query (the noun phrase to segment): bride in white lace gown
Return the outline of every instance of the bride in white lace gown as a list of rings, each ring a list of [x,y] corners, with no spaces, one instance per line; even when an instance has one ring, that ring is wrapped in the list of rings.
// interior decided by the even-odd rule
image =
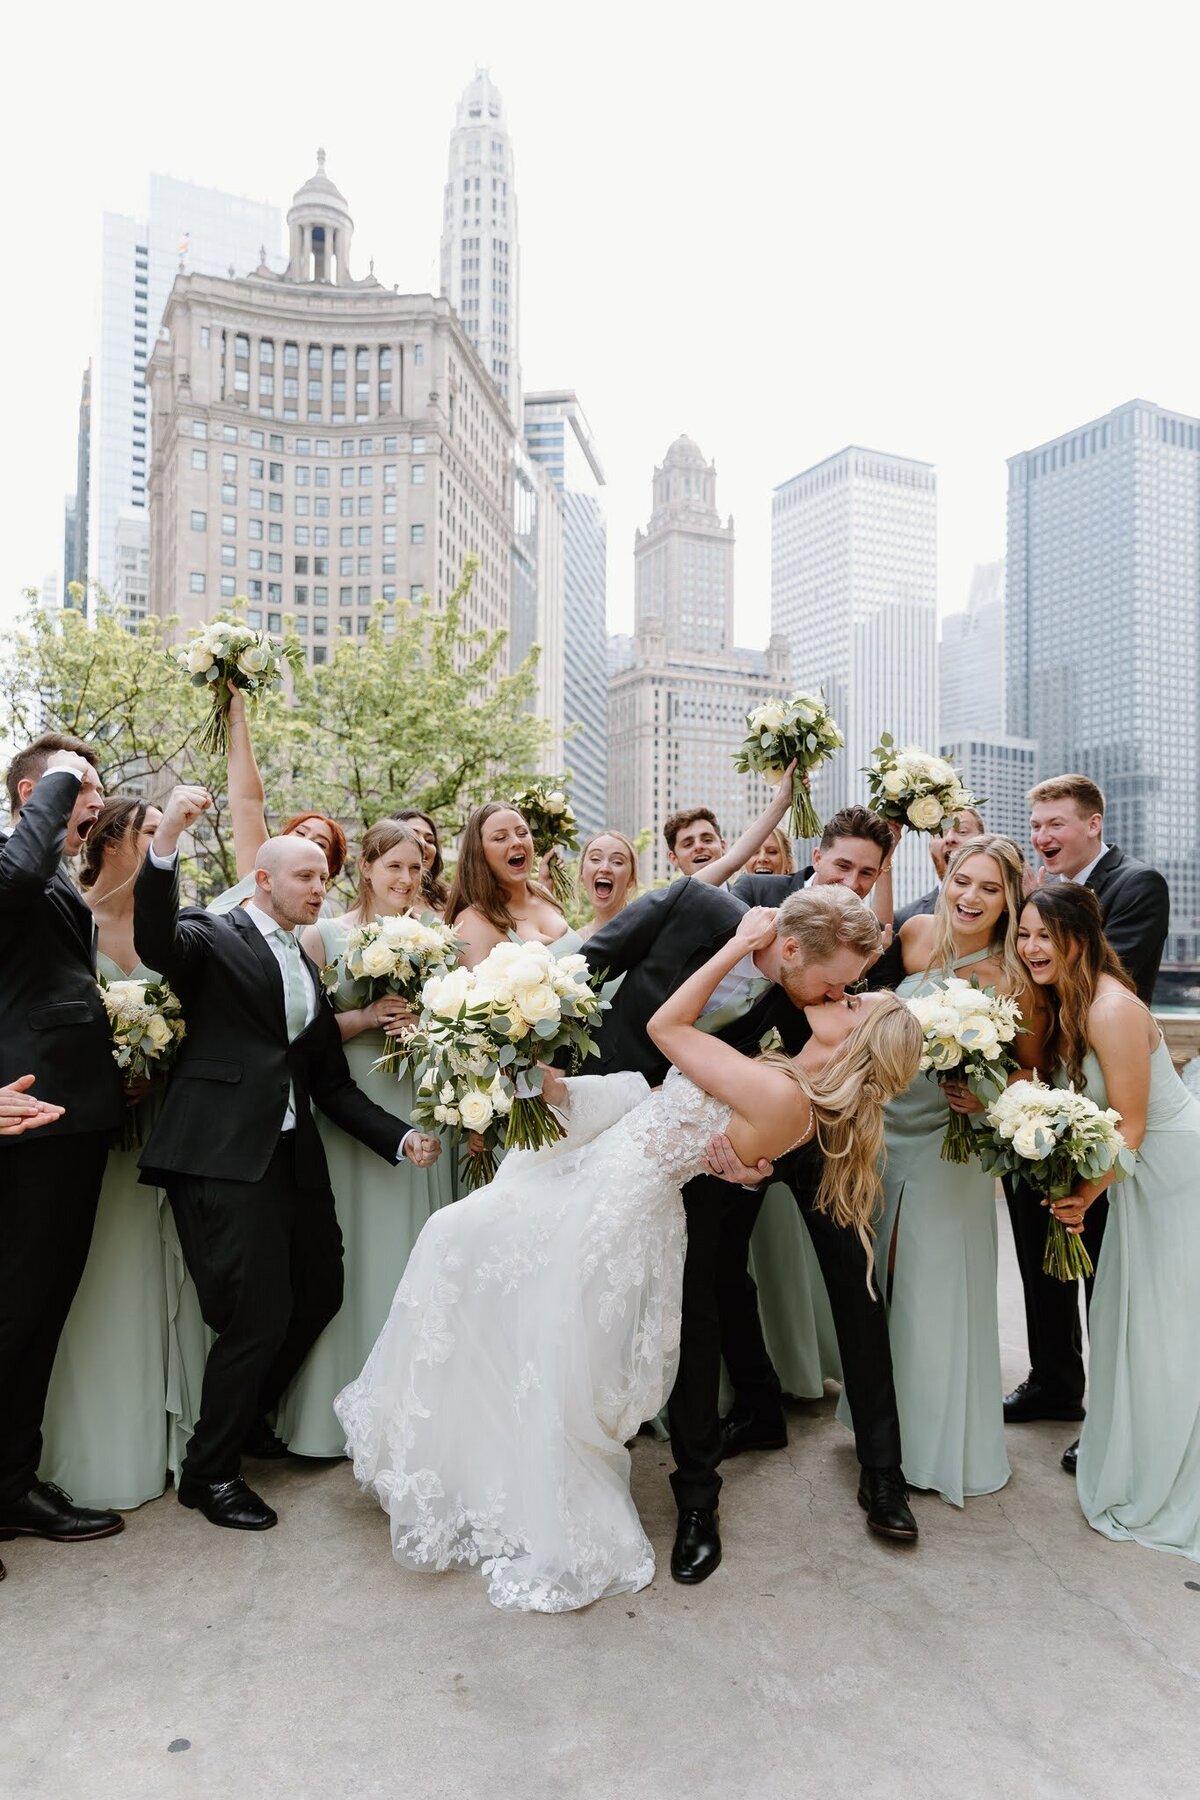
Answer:
[[[824,1141],[841,1133],[851,1152],[832,1161],[831,1206],[859,1222],[870,1217],[884,1098],[911,1080],[919,1054],[919,1029],[906,1009],[883,995],[855,1012],[846,1005],[815,1007],[814,1039],[794,1062],[781,1053],[752,1060],[692,1025],[717,984],[741,958],[774,937],[773,914],[758,908],[744,917],[735,938],[659,1009],[649,1028],[656,1043],[677,1065],[654,1093],[639,1074],[547,1080],[548,1097],[566,1110],[567,1138],[546,1151],[509,1154],[491,1186],[432,1217],[420,1233],[384,1328],[361,1375],[335,1401],[359,1482],[371,1487],[389,1515],[395,1560],[420,1571],[478,1567],[494,1605],[511,1610],[564,1611],[650,1583],[656,1562],[630,1495],[628,1439],[663,1406],[673,1382],[679,1344],[685,1228],[680,1188],[702,1169],[706,1144],[723,1131],[746,1162],[777,1156],[819,1127]],[[845,1140],[846,1119],[855,1112],[855,1139]]]

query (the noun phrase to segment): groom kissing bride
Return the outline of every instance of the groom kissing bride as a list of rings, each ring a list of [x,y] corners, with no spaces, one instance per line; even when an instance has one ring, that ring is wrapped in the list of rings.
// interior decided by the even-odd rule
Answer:
[[[796,1192],[830,1289],[863,1472],[859,1496],[874,1527],[894,1537],[916,1537],[903,1486],[887,1338],[868,1258],[885,1101],[915,1076],[921,1036],[913,1015],[891,995],[844,999],[880,950],[878,921],[850,892],[822,886],[791,895],[777,914],[686,878],[635,903],[587,943],[592,969],[624,978],[601,1034],[601,1076],[547,1076],[545,1095],[566,1117],[567,1137],[546,1151],[510,1154],[488,1188],[429,1219],[365,1369],[336,1402],[359,1478],[389,1512],[394,1557],[415,1570],[480,1567],[493,1604],[511,1610],[563,1611],[648,1584],[655,1561],[630,1495],[628,1441],[669,1396],[679,1524],[671,1572],[683,1582],[701,1582],[721,1560],[716,1509],[721,1438],[717,1406],[720,1354],[753,1359],[757,1322],[720,1318],[726,1225],[771,1161]],[[719,1163],[732,1180],[705,1173]]]

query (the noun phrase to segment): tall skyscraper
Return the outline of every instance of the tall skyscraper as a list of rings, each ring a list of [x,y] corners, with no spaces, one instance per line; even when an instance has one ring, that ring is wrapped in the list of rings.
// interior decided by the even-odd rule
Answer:
[[[722,523],[716,509],[716,470],[686,435],[673,442],[654,478],[651,522],[635,536],[635,631],[630,662],[614,647],[615,670],[609,688],[608,824],[632,836],[649,826],[655,835],[642,863],[642,876],[658,880],[671,873],[661,827],[668,814],[690,805],[712,807],[728,840],[740,834],[770,796],[766,783],[736,772],[732,755],[746,734],[746,712],[767,698],[785,694],[789,680],[787,644],[774,635],[765,654],[733,646],[733,522]]]
[[[1004,563],[1002,559],[975,568],[965,610],[943,618],[938,662],[939,726],[943,740],[968,730],[977,733],[1004,733],[1007,726],[1004,692]]]
[[[564,760],[573,772],[571,792],[582,841],[602,828],[607,818],[607,678],[606,575],[607,529],[600,493],[605,480],[589,427],[576,395],[567,390],[524,395],[525,441],[529,456],[544,467],[561,495],[563,516],[563,729],[577,728],[565,743]]]
[[[936,638],[936,477],[931,464],[851,446],[778,486],[772,501],[772,626],[788,642],[795,685],[801,689],[821,687],[846,736],[846,746],[814,779],[814,797],[821,816],[867,797],[862,770],[882,731],[932,751],[937,739]],[[914,898],[928,874],[920,847],[906,843],[897,858],[898,899]]]
[[[86,492],[86,573],[110,591],[116,579],[118,520],[123,511],[145,514],[150,447],[145,372],[172,284],[179,268],[211,276],[245,272],[266,258],[277,266],[281,224],[278,208],[161,175],[150,176],[148,214],[142,219],[109,213],[104,214],[100,308],[100,340],[92,371],[88,483],[77,490],[77,503]]]
[[[65,498],[62,586],[62,604],[72,604],[69,588],[77,583],[84,590],[79,601],[83,610],[87,609],[86,583],[88,578],[87,567],[90,472],[91,404],[92,366],[90,360],[82,374],[76,445],[76,490]]]
[[[513,154],[500,93],[486,70],[479,68],[460,98],[450,145],[448,174],[444,192],[440,287],[453,306],[518,426],[522,415],[519,343],[519,240]]]
[[[1159,867],[1170,885],[1172,910],[1165,965],[1200,963],[1200,726],[1200,420],[1136,398],[1104,416],[1009,459],[1006,609],[1008,725],[1012,735],[1035,740],[1037,778],[1078,771],[1097,781],[1107,797],[1106,840]]]
[[[563,633],[564,551],[563,499],[551,475],[519,442],[514,445],[513,476],[513,549],[510,652],[510,666],[515,670],[534,646],[538,646],[537,687],[531,710],[550,724],[553,732],[544,754],[546,771],[560,770],[563,760],[563,708],[564,648]]]
[[[178,273],[149,366],[153,427],[149,598],[152,610],[202,619],[239,594],[248,597],[250,622],[277,632],[289,611],[313,664],[328,661],[331,638],[366,635],[373,601],[431,597],[440,607],[455,587],[468,552],[481,558],[462,624],[466,630],[509,628],[512,561],[511,486],[514,435],[509,415],[446,299],[398,294],[371,275],[355,279],[349,266],[354,221],[319,152],[317,172],[298,190],[288,215],[290,259],[282,275],[263,263],[242,278]]]

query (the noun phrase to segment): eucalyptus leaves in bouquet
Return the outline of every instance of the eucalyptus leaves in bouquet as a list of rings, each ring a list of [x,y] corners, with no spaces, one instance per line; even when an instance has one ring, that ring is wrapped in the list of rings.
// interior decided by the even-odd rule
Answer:
[[[251,627],[239,618],[220,615],[204,625],[174,651],[175,661],[196,687],[209,689],[211,707],[198,744],[202,753],[224,756],[228,752],[229,736],[228,716],[231,688],[238,688],[251,700],[282,689],[285,664],[297,671],[303,667],[303,652],[297,640],[279,644],[266,632]]]

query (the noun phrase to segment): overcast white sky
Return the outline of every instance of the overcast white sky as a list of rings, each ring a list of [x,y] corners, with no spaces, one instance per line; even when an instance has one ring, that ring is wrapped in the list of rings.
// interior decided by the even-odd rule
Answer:
[[[632,532],[648,515],[651,472],[673,437],[685,429],[719,465],[718,504],[737,521],[738,640],[759,644],[769,631],[769,507],[771,487],[850,441],[926,459],[938,466],[941,608],[961,607],[973,564],[1004,553],[1005,457],[1138,395],[1200,413],[1195,64],[1182,6],[1087,4],[731,4],[481,5],[254,4],[229,12],[119,5],[42,10],[14,41],[5,103],[7,378],[0,618],[59,560],[63,494],[73,486],[78,375],[94,346],[101,212],[141,212],[151,169],[287,205],[321,145],[354,214],[358,269],[415,292],[435,285],[442,187],[456,98],[480,62],[502,86],[515,145],[523,268],[522,360],[526,387],[575,386],[589,415],[609,480],[611,628],[632,620]]]

